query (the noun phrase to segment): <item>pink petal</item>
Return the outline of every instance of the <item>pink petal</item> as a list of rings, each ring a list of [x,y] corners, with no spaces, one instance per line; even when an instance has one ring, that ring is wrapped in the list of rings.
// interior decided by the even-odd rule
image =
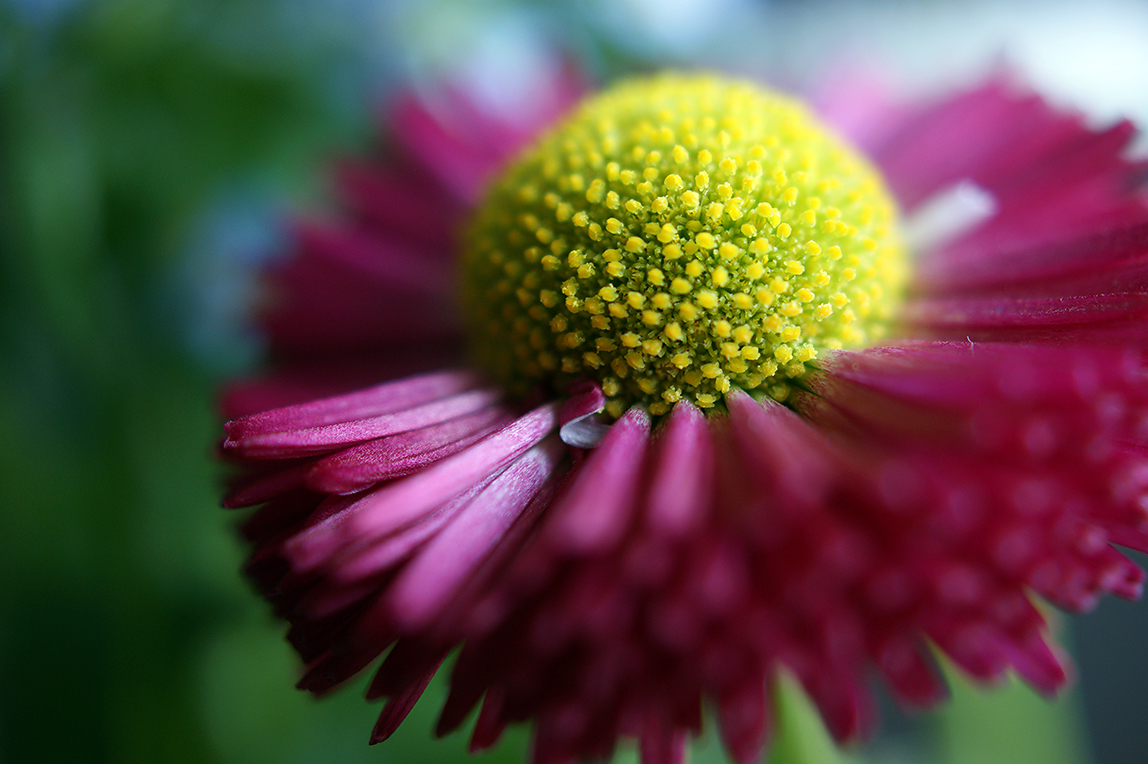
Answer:
[[[771,504],[780,507],[791,501],[795,512],[800,504],[810,505],[819,504],[831,483],[828,471],[832,466],[827,460],[818,458],[821,448],[810,439],[809,425],[793,412],[768,399],[759,404],[742,391],[735,391],[726,396],[730,415],[730,427],[738,447],[757,477],[772,485],[777,494]]]
[[[454,233],[444,220],[464,220],[466,209],[433,180],[421,176],[418,168],[392,165],[377,161],[372,162],[348,161],[336,167],[336,183],[342,197],[365,222],[364,229],[398,235],[409,241],[428,257],[448,257],[454,250]]]
[[[247,475],[232,487],[223,501],[224,508],[235,508],[253,506],[270,500],[278,496],[303,487],[305,478],[312,466],[312,460],[304,460],[300,462],[290,462],[286,465],[275,465],[280,468],[268,473],[254,473]]]
[[[476,753],[492,746],[497,742],[505,728],[505,722],[502,717],[503,701],[502,693],[495,689],[491,689],[487,692],[474,727],[469,747],[470,753]]]
[[[422,517],[520,456],[557,426],[557,404],[546,404],[510,424],[464,451],[442,460],[423,471],[369,492],[348,506],[303,531],[288,542],[286,550],[298,570],[309,570],[328,560],[335,550],[346,545],[360,545],[378,536],[388,533]]]
[[[1142,290],[1146,285],[1145,271],[1148,267],[1148,211],[1140,207],[1118,226],[1093,224],[1087,229],[1057,236],[1051,241],[1021,241],[1006,250],[1002,245],[1008,240],[998,236],[989,248],[984,243],[970,241],[966,251],[958,248],[926,261],[916,275],[916,284],[928,294],[940,296],[964,293],[1026,297],[1046,295],[1050,297],[1095,294],[1114,290],[1124,292]],[[1037,224],[1034,228],[1044,230],[1045,226]]]
[[[383,697],[395,697],[401,695],[410,687],[420,682],[422,677],[429,673],[433,673],[449,653],[449,649],[424,640],[407,638],[398,640],[377,671],[364,696],[370,701]]]
[[[1110,293],[1095,296],[1039,298],[992,297],[921,300],[908,303],[903,314],[905,320],[932,337],[979,342],[1105,343],[1143,346],[1148,340],[1148,293]]]
[[[639,748],[641,764],[686,764],[689,748],[689,734],[687,730],[675,729],[666,729],[661,726],[650,724],[651,728],[644,731],[640,738]]]
[[[379,576],[395,567],[412,555],[430,539],[434,538],[456,518],[492,481],[493,477],[487,477],[446,503],[440,508],[417,522],[394,529],[391,533],[350,547],[341,556],[338,565],[329,574],[333,583],[341,587],[367,578]]]
[[[645,513],[652,533],[680,539],[697,528],[706,516],[712,497],[712,481],[714,477],[714,446],[704,415],[687,401],[676,405],[665,425],[659,428],[654,439],[650,473],[650,489],[645,502]]]
[[[613,425],[603,441],[582,466],[566,492],[558,498],[548,513],[549,517],[545,531],[546,537],[554,548],[572,553],[607,547],[619,542],[631,518],[645,459],[650,424],[648,416],[643,410],[634,407]]]
[[[437,665],[434,670],[427,673],[417,682],[400,694],[390,699],[384,708],[372,732],[370,743],[375,744],[385,741],[394,733],[407,716],[426,689],[437,670]]]
[[[433,539],[403,571],[388,590],[387,597],[395,623],[405,630],[412,632],[427,628],[462,583],[496,544],[550,477],[563,453],[560,443],[548,439],[521,457],[501,474],[461,512],[459,517]]]
[[[314,462],[307,471],[307,483],[313,490],[339,494],[354,492],[376,483],[416,472],[465,448],[508,423],[514,417],[509,409],[490,407],[442,423],[353,446]]]
[[[530,105],[529,113],[501,116],[484,111],[457,91],[439,91],[433,114],[430,104],[411,97],[398,104],[390,125],[399,138],[424,167],[434,170],[445,187],[450,188],[461,199],[473,204],[486,181],[545,127],[578,102],[584,90],[583,82],[568,71],[549,87],[543,95]]]
[[[261,321],[278,353],[328,354],[336,350],[346,353],[364,353],[367,349],[414,342],[438,342],[459,336],[462,328],[452,290],[453,280],[441,257],[429,257],[421,252],[404,249],[402,245],[354,231],[331,231],[313,226],[301,232],[303,248],[295,258],[282,263],[272,272],[268,291],[271,308]]]
[[[1082,175],[1117,174],[1126,169],[1119,157],[1132,135],[1126,123],[1105,132],[1090,132],[1079,116],[1056,113],[1037,96],[1016,97],[1013,86],[1000,80],[923,111],[885,139],[873,154],[901,201],[910,209],[932,193],[958,180],[968,178],[998,195],[1015,193],[1024,173],[1030,176],[1025,182],[1050,187],[1049,183],[1038,178],[1043,170],[1063,188],[1082,181]]]
[[[471,372],[445,371],[387,383],[353,393],[258,413],[228,422],[225,426],[228,436],[225,448],[232,442],[238,442],[248,437],[348,422],[395,412],[477,387],[477,377]]]
[[[463,99],[455,97],[447,105],[458,124],[450,124],[434,115],[415,99],[409,98],[398,105],[392,118],[392,127],[423,166],[434,170],[445,187],[454,192],[459,199],[474,204],[482,186],[501,165],[505,155],[503,150],[483,142],[482,130],[495,131],[495,126],[483,121],[479,112]]]
[[[760,759],[765,744],[769,716],[764,683],[755,681],[751,678],[731,692],[719,697],[717,710],[720,733],[726,749],[737,764],[752,764]]]
[[[1014,643],[1010,640],[1004,644],[1004,652],[1020,676],[1031,686],[1050,698],[1056,695],[1067,684],[1069,676],[1065,666],[1067,658],[1052,649],[1047,641],[1038,633],[1034,633],[1021,644]]]
[[[296,264],[304,266],[322,263],[324,269],[341,266],[351,269],[360,279],[374,282],[374,288],[424,300],[430,297],[451,295],[454,275],[450,263],[428,258],[418,252],[406,250],[400,245],[369,230],[360,231],[340,226],[327,226],[311,224],[300,227],[296,234],[304,253]],[[307,268],[309,275],[318,275],[321,269]],[[381,303],[377,308],[384,311],[387,305]],[[428,313],[422,318],[434,318]]]
[[[875,657],[875,664],[889,688],[894,694],[899,703],[910,709],[926,709],[948,696],[947,688],[939,679],[932,661],[923,654],[920,648],[907,640],[890,641]]]
[[[258,434],[248,434],[241,438],[229,437],[223,447],[246,458],[269,458],[318,454],[341,446],[425,428],[485,409],[499,402],[504,394],[497,387],[466,391],[433,400],[398,411],[331,424]]]

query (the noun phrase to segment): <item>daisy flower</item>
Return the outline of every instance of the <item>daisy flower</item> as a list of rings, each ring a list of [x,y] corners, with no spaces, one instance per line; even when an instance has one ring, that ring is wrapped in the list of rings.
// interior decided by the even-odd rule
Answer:
[[[838,741],[863,735],[872,721],[867,684],[874,672],[903,706],[926,707],[945,695],[932,650],[985,683],[1015,672],[1042,693],[1054,694],[1067,677],[1035,597],[1072,612],[1089,610],[1104,593],[1137,598],[1143,575],[1116,547],[1148,551],[1148,390],[1143,359],[1148,313],[1148,206],[1138,187],[1144,168],[1121,157],[1134,129],[1126,122],[1099,132],[998,80],[938,104],[898,111],[840,96],[824,105],[833,129],[792,99],[749,83],[714,76],[670,75],[625,81],[583,100],[577,82],[556,82],[553,101],[528,118],[500,119],[453,92],[434,105],[407,99],[388,124],[397,146],[386,158],[342,166],[337,183],[346,209],[331,221],[299,225],[296,253],[270,274],[275,300],[266,317],[277,366],[228,392],[225,456],[240,466],[226,506],[259,506],[242,527],[253,549],[246,571],[290,627],[288,637],[307,666],[298,686],[320,695],[348,680],[385,653],[366,694],[386,700],[371,741],[393,733],[445,659],[457,650],[437,733],[451,732],[479,705],[471,749],[490,747],[509,723],[532,722],[535,764],[609,756],[622,736],[638,740],[643,764],[679,762],[710,707],[733,760],[754,762],[770,737],[769,689],[784,672],[798,679]]]

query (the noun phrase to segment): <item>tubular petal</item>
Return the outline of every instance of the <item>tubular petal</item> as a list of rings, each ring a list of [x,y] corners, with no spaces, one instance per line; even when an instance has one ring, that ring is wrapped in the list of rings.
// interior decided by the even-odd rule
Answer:
[[[676,405],[667,422],[658,432],[653,444],[648,491],[645,503],[645,515],[652,533],[680,539],[699,527],[706,517],[712,497],[712,482],[714,474],[714,460],[713,443],[703,415],[698,409],[687,402],[681,402]]]
[[[635,407],[613,425],[604,439],[577,473],[573,482],[550,509],[548,523],[544,531],[545,537],[556,551],[579,553],[610,547],[620,541],[627,525],[636,499],[645,456],[650,425],[648,415]]]

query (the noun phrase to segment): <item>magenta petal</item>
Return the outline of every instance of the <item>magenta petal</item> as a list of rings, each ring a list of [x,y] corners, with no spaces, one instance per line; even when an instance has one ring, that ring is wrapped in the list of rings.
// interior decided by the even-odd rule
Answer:
[[[299,462],[287,462],[288,466],[282,466],[271,473],[256,473],[245,476],[230,489],[223,502],[225,508],[247,507],[262,503],[289,492],[303,487],[306,476],[313,466],[310,460]]]
[[[669,729],[660,725],[642,732],[639,747],[641,764],[686,764],[689,747],[688,742],[689,735],[687,730],[679,729]]]
[[[998,683],[1003,680],[1007,666],[1007,660],[1001,648],[1001,640],[991,627],[978,623],[957,626],[951,619],[944,619],[941,624],[929,630],[929,634],[943,651],[963,670],[980,681],[992,684]]]
[[[451,352],[440,355],[438,367],[457,363],[464,335],[456,304],[446,290],[430,295],[408,292],[395,285],[372,285],[370,278],[344,263],[329,264],[313,258],[295,263],[290,271],[280,274],[272,289],[293,295],[289,308],[277,311],[263,321],[265,330],[273,337],[272,350],[288,359],[320,358],[330,361],[358,360],[385,366],[394,362],[409,366],[412,356],[435,353],[439,348],[449,348]]]
[[[864,736],[872,725],[872,703],[866,693],[850,675],[850,665],[823,665],[815,669],[819,675],[811,682],[809,677],[802,677],[806,691],[819,708],[828,731],[838,742],[843,743]]]
[[[366,699],[372,700],[382,697],[395,697],[405,692],[407,688],[419,682],[426,673],[433,673],[446,657],[448,650],[429,641],[418,639],[399,639],[380,666],[366,692]]]
[[[461,584],[489,552],[551,476],[563,452],[560,443],[548,439],[526,453],[497,477],[485,490],[473,499],[449,526],[435,537],[401,573],[387,593],[394,620],[401,628],[412,632],[427,628]]]
[[[920,648],[907,639],[889,643],[875,657],[875,663],[887,685],[901,704],[910,709],[921,709],[928,708],[947,696],[947,689],[938,677],[938,673],[931,660],[924,657]]]
[[[402,410],[347,422],[248,436],[239,441],[231,439],[224,446],[237,454],[250,458],[268,458],[322,453],[344,445],[420,429],[485,409],[499,402],[503,394],[497,387],[467,391],[434,400]]]
[[[884,415],[881,398],[905,400],[921,415],[938,406],[960,412],[964,418],[972,415],[998,399],[1012,408],[1052,406],[1060,411],[1094,415],[1103,413],[1094,403],[1105,399],[1105,393],[1118,391],[1126,403],[1142,407],[1148,400],[1148,394],[1139,381],[1143,373],[1136,356],[1119,349],[1099,347],[1065,347],[963,342],[908,343],[904,345],[828,354],[818,361],[824,374],[811,375],[807,385],[818,397],[841,402],[843,408],[868,414],[866,419],[897,424]],[[1116,424],[1117,420],[1097,424]]]
[[[766,689],[763,683],[749,679],[733,691],[718,699],[718,719],[720,732],[726,749],[737,764],[752,764],[759,760],[765,743],[769,718],[765,695]]]
[[[480,667],[469,659],[475,651],[474,642],[468,642],[463,645],[452,673],[449,693],[441,711],[435,730],[435,735],[441,737],[449,734],[460,726],[474,707],[483,697],[484,692],[488,692],[481,675],[493,667],[489,663]],[[501,714],[503,708],[498,709]]]
[[[295,686],[316,695],[323,695],[338,687],[374,661],[387,646],[395,641],[397,635],[384,624],[375,620],[369,610],[357,621],[352,631],[341,624],[323,639],[310,634],[305,640],[297,635],[294,642],[302,657],[308,661],[308,670]],[[368,630],[364,628],[367,623],[374,627]]]
[[[544,532],[554,548],[571,552],[580,552],[612,545],[619,541],[631,517],[647,448],[650,423],[648,415],[641,409],[633,408],[613,425],[603,441],[580,468],[568,490],[558,498],[549,512],[550,520]]]
[[[1065,667],[1066,659],[1056,653],[1039,633],[1034,633],[1018,645],[1008,640],[1004,646],[1005,653],[1019,675],[1033,687],[1046,696],[1052,697],[1065,686],[1068,680],[1068,674]]]
[[[653,533],[679,539],[697,528],[706,516],[712,497],[715,458],[713,442],[703,414],[691,404],[683,402],[676,405],[665,425],[658,430],[653,446],[650,475],[650,487],[645,503],[647,521]]]
[[[508,423],[513,418],[510,410],[499,407],[491,407],[438,424],[350,447],[315,462],[307,471],[307,483],[313,490],[339,494],[357,491],[376,483],[413,473],[463,449]]]
[[[433,506],[522,455],[554,429],[557,423],[555,404],[546,404],[513,422],[461,453],[437,463],[423,472],[391,485],[371,496],[367,504],[349,521],[348,534],[355,537],[371,536],[379,527],[391,527],[394,517],[384,511],[384,507],[410,515],[416,514],[415,506],[422,507]]]
[[[338,566],[329,573],[333,580],[343,585],[378,575],[390,570],[409,557],[426,542],[438,534],[488,485],[492,478],[488,477],[444,504],[441,508],[417,522],[398,527],[391,532],[359,545],[351,545],[343,552]]]
[[[463,200],[472,203],[492,175],[540,131],[576,103],[585,87],[576,77],[567,72],[529,103],[522,105],[524,113],[515,114],[513,120],[490,113],[456,90],[449,89],[439,92],[432,111],[428,105],[412,97],[400,103],[391,119],[391,127],[409,151],[417,157],[424,168],[434,171],[442,184]]]
[[[502,717],[503,707],[503,695],[498,690],[492,689],[487,692],[474,727],[469,747],[471,754],[487,749],[498,741],[505,727],[505,722]]]
[[[1114,180],[1129,174],[1130,166],[1120,159],[1133,133],[1126,122],[1104,131],[1091,132],[1079,115],[1058,113],[1036,96],[1017,95],[1015,86],[998,80],[927,109],[902,122],[898,130],[890,131],[873,153],[902,204],[910,210],[937,190],[967,177],[1000,196],[1022,195],[1028,186],[1052,191],[1084,183],[1093,176],[1109,176]]]
[[[323,563],[338,548],[348,544],[359,545],[420,518],[521,455],[557,426],[557,404],[546,404],[463,451],[436,463],[421,472],[404,478],[368,493],[343,510],[301,532],[286,545],[288,553],[298,570],[308,570]]]
[[[1026,296],[1035,295],[1061,296],[1099,291],[1135,291],[1144,289],[1148,281],[1145,272],[1148,255],[1148,210],[1138,207],[1116,225],[1102,221],[1082,230],[1074,230],[1048,241],[1019,241],[1011,245],[999,235],[988,245],[970,240],[968,245],[926,260],[916,275],[916,285],[925,295],[993,294]]]
[[[905,320],[933,337],[974,342],[1021,342],[1098,343],[1143,346],[1148,342],[1148,293],[1111,293],[1076,297],[1018,298],[997,296],[918,300],[906,305]]]
[[[1099,524],[1105,529],[1113,543],[1148,555],[1148,531],[1129,527],[1122,521],[1117,523],[1106,521]],[[1139,598],[1144,578],[1143,573],[1129,582],[1132,588],[1127,593],[1133,598]]]
[[[454,231],[443,225],[444,219],[461,218],[467,213],[456,199],[409,167],[395,167],[379,161],[367,162],[349,161],[336,166],[336,182],[342,197],[374,231],[385,231],[422,245],[418,250],[428,256],[441,255],[445,258],[452,252]]]
[[[352,229],[310,225],[303,225],[296,234],[302,247],[319,255],[325,260],[353,265],[360,278],[371,279],[378,281],[378,291],[392,291],[406,298],[427,298],[450,294],[452,273],[448,264],[424,257],[417,251],[410,251],[385,238]],[[385,303],[378,307],[387,310]]]
[[[475,128],[480,131],[494,127],[483,123],[481,116],[472,105],[457,97],[446,101],[452,116],[459,124],[449,124],[438,118],[413,98],[399,104],[392,119],[392,127],[423,166],[436,172],[444,187],[448,188],[461,200],[473,204],[483,183],[488,180],[505,157],[499,151],[479,139],[469,130],[458,130],[464,125]]]
[[[814,92],[810,100],[819,115],[842,134],[848,136],[854,144],[868,152],[881,143],[883,138],[906,119],[906,109],[892,102],[893,93],[890,88],[891,78],[881,71],[855,67],[850,61],[847,66],[837,67]]]
[[[437,665],[435,669],[427,673],[417,682],[413,684],[400,694],[393,697],[389,700],[380,715],[371,735],[370,743],[375,744],[387,740],[397,729],[426,689],[437,670]]]
[[[809,425],[792,411],[770,400],[759,403],[743,392],[737,391],[727,395],[731,428],[739,448],[758,478],[765,480],[777,491],[770,505],[781,506],[788,501],[812,505],[819,503],[823,495],[831,487],[832,480],[828,472],[831,466],[826,459],[814,458],[822,448],[813,442]]]
[[[404,379],[348,394],[259,413],[233,420],[225,425],[228,436],[224,448],[237,448],[246,438],[350,422],[408,409],[440,398],[461,393],[475,387],[478,379],[472,372],[446,371]]]
[[[385,380],[398,380],[452,368],[459,356],[463,342],[460,335],[437,343],[393,341],[382,346],[372,345],[362,353],[349,357],[339,353],[325,352],[315,355],[303,354],[260,376],[229,385],[224,391],[220,403],[221,411],[227,419],[237,419],[255,414],[345,395],[349,393],[372,388]]]
[[[258,548],[277,537],[281,537],[312,514],[323,500],[322,496],[298,490],[276,496],[248,517],[241,527],[244,538]]]

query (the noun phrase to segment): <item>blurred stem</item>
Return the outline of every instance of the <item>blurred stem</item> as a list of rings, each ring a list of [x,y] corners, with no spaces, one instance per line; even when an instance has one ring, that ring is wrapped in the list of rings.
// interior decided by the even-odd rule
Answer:
[[[789,673],[781,671],[774,684],[774,704],[777,728],[774,734],[768,764],[845,764],[849,760],[842,755],[834,741],[828,733],[819,714],[798,683]]]

